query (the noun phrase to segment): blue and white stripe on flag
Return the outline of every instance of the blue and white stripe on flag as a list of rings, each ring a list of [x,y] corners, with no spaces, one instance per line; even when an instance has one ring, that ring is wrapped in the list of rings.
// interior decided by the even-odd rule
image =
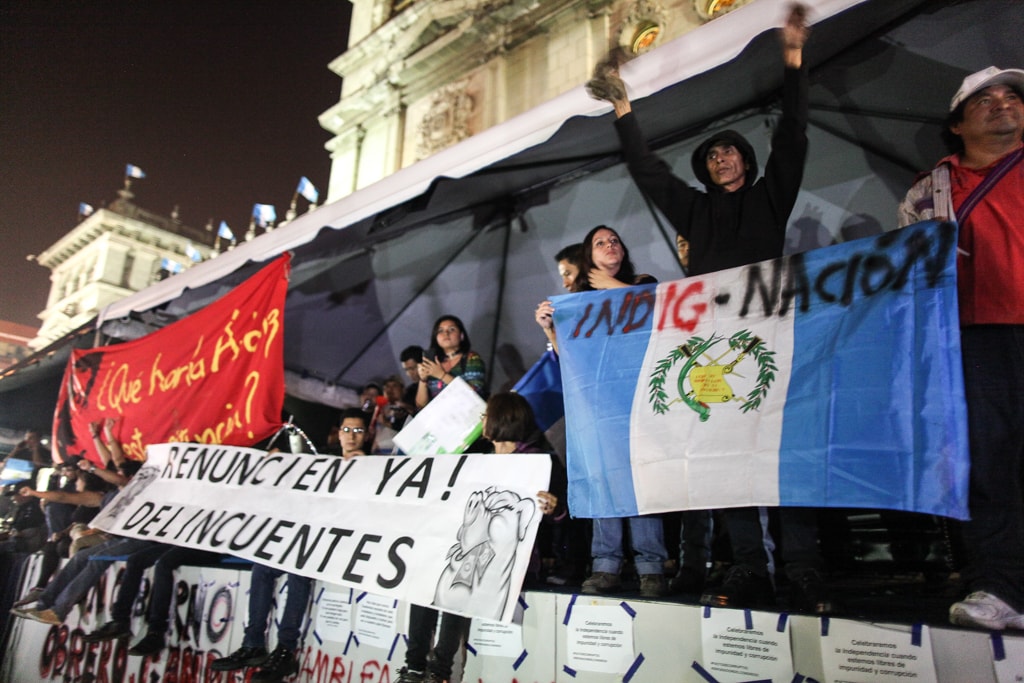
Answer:
[[[178,262],[165,257],[161,258],[161,269],[165,270],[173,274],[181,273],[184,269],[184,266]]]
[[[223,239],[234,240],[235,238],[233,233],[226,222],[227,221],[221,220],[217,233],[218,237]]]
[[[307,199],[310,203],[315,204],[318,200],[319,192],[310,180],[304,176],[302,176],[297,187],[297,193]]]
[[[255,218],[259,227],[265,227],[276,221],[276,210],[274,206],[265,204],[255,203],[253,210],[253,218]]]
[[[654,285],[555,297],[554,302],[566,410],[570,506],[575,516],[615,517],[675,510],[762,505],[890,508],[966,518],[968,460],[955,279],[956,230],[952,224],[922,223],[896,232],[712,274]]]
[[[145,172],[140,168],[132,164],[127,164],[125,173],[127,177],[139,179],[142,179],[146,177]]]
[[[28,483],[32,478],[34,467],[33,462],[18,458],[7,458],[3,463],[2,471],[0,469],[0,485],[5,486],[9,484]]]
[[[89,204],[84,202],[80,202],[78,210],[79,216],[83,217],[87,217],[93,214],[95,210],[93,206]]]
[[[202,261],[202,254],[194,246],[190,241],[186,246],[186,254],[192,262],[196,263]]]

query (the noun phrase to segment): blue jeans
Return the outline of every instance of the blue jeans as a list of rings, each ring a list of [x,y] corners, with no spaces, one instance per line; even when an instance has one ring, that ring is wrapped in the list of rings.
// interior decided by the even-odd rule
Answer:
[[[286,572],[282,570],[255,563],[252,568],[250,589],[248,622],[245,628],[242,647],[265,647],[268,620],[274,599],[277,578]],[[297,647],[301,634],[302,620],[306,616],[311,589],[312,579],[294,574],[287,574],[287,597],[284,609],[279,620],[278,631],[278,646],[293,650]]]
[[[652,574],[662,575],[667,553],[664,543],[662,521],[659,517],[631,517],[593,519],[593,538],[591,548],[594,572],[619,573],[623,558],[623,525],[628,522],[637,573],[641,575]]]
[[[100,579],[113,560],[90,560],[94,556],[117,556],[130,555],[156,544],[151,541],[129,538],[116,537],[107,541],[80,551],[62,568],[40,596],[37,605],[39,609],[52,609],[63,621],[74,607]]]

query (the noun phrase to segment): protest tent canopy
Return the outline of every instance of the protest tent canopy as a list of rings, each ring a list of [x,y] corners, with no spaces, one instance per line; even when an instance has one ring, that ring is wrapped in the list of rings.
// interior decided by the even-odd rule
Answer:
[[[474,348],[486,358],[493,391],[511,383],[544,351],[543,338],[531,318],[535,304],[560,290],[552,255],[599,223],[614,226],[623,234],[638,269],[664,280],[680,277],[669,225],[648,207],[622,165],[609,106],[589,99],[580,87],[344,198],[320,208],[215,258],[108,307],[101,315],[102,332],[112,338],[130,339],[186,315],[220,296],[279,253],[292,249],[294,267],[286,310],[285,360],[291,392],[331,403],[338,387],[352,388],[396,372],[400,350],[409,344],[427,345],[432,321],[444,312],[460,316],[468,325]],[[895,227],[895,206],[918,170],[927,169],[945,153],[938,138],[950,97],[966,74],[990,65],[1020,66],[1023,15],[1013,0],[925,2],[921,0],[822,0],[810,3],[813,32],[804,54],[810,69],[810,150],[803,190],[790,220],[787,251],[796,252]],[[749,136],[763,167],[783,77],[775,29],[784,19],[787,2],[758,0],[634,60],[623,69],[642,127],[655,148],[682,177],[696,184],[689,166],[691,150],[709,133],[727,126]]]

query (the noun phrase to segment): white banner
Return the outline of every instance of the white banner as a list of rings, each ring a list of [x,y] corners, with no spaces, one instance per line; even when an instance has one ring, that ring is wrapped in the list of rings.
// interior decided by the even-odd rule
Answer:
[[[112,503],[93,521],[93,526],[116,534],[227,553],[306,576],[460,614],[505,621],[512,618],[541,515],[534,497],[549,486],[550,460],[547,454],[406,456],[368,456],[345,460],[338,456],[277,454],[246,448],[184,443],[149,446],[147,463]]]

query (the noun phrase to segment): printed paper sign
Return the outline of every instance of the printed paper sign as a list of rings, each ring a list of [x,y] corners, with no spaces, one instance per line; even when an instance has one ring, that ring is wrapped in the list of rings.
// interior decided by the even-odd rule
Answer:
[[[573,607],[566,633],[567,659],[568,665],[576,670],[621,674],[627,672],[634,660],[633,616],[621,606],[600,606],[578,605]]]
[[[343,642],[347,640],[352,630],[352,607],[349,601],[351,593],[350,591],[341,592],[325,591],[321,596],[318,603],[316,627],[316,632],[322,639]]]
[[[476,619],[472,621],[469,642],[480,656],[498,656],[512,658],[520,657],[524,649],[521,625],[513,623],[505,623],[487,620]]]
[[[354,631],[361,643],[385,649],[392,647],[397,627],[397,605],[395,599],[371,594],[363,594],[357,602]]]
[[[777,614],[730,609],[707,609],[706,617],[701,620],[702,650],[702,667],[720,683],[737,683],[756,680],[789,683],[793,676],[793,668],[788,619]]]
[[[915,683],[936,683],[936,675],[928,626],[876,625],[832,618],[828,623],[828,632],[820,638],[824,670],[828,683],[877,683],[881,681],[911,681]]]

